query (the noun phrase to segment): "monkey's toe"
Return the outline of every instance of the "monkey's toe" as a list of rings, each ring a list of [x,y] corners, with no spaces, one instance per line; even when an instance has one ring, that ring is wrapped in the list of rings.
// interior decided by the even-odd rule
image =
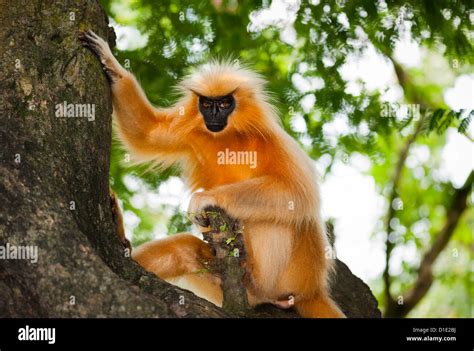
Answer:
[[[280,300],[272,300],[272,302],[271,302],[273,305],[282,309],[288,309],[294,306],[294,298],[291,296],[288,297],[288,298]]]
[[[205,215],[199,214],[197,215],[195,215],[193,219],[193,222],[202,227],[208,227],[210,224],[209,218]]]

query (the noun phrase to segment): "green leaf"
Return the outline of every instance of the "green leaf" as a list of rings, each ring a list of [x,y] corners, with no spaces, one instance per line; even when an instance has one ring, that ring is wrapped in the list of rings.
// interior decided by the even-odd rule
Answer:
[[[429,127],[429,131],[432,131],[438,128],[439,121],[442,117],[446,111],[443,109],[438,109],[436,110],[435,110],[431,117]]]
[[[472,120],[472,118],[474,114],[474,110],[471,110],[467,117],[463,118],[458,128],[459,133],[465,134],[466,132],[467,134],[467,130]]]
[[[227,246],[228,245],[232,243],[234,240],[235,242],[236,237],[230,237],[232,238],[228,238],[226,241]]]

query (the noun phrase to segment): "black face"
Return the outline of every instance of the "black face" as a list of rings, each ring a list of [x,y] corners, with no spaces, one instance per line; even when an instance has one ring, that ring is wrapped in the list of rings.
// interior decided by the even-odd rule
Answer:
[[[199,110],[203,116],[205,124],[208,130],[212,132],[219,132],[223,130],[227,125],[228,117],[235,108],[235,101],[231,93],[225,96],[211,97],[199,96]]]

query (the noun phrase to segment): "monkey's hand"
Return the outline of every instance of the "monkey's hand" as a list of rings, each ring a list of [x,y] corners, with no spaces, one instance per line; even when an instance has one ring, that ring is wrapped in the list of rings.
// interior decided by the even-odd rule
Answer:
[[[209,220],[207,215],[204,210],[208,207],[213,206],[218,206],[217,202],[214,196],[206,192],[197,192],[192,195],[189,205],[188,210],[191,220],[201,228],[207,228],[209,225]]]
[[[87,47],[98,57],[107,76],[112,83],[116,82],[118,80],[123,76],[126,71],[120,64],[113,55],[107,42],[100,37],[91,30],[87,30],[87,31],[79,33],[79,39],[82,43],[83,46]]]

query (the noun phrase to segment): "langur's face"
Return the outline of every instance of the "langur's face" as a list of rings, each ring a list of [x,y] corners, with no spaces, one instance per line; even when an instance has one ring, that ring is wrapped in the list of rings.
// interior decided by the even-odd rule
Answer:
[[[235,108],[235,100],[232,94],[222,96],[215,96],[211,97],[203,96],[199,96],[199,110],[203,117],[207,129],[212,132],[216,133],[222,131],[227,125],[229,116]]]

